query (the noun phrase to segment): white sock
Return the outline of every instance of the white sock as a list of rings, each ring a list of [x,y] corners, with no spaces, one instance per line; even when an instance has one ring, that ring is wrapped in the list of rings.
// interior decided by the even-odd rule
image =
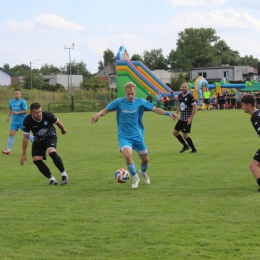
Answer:
[[[134,179],[138,179],[139,178],[137,173],[134,175],[133,176]]]
[[[52,175],[49,179],[50,181],[55,180],[56,180]]]
[[[61,173],[61,176],[67,176],[66,171],[65,171]]]

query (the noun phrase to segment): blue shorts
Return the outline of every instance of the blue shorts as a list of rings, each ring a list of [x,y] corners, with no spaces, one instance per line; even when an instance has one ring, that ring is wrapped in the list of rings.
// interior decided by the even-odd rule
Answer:
[[[12,122],[10,128],[10,130],[14,130],[18,131],[20,128],[22,132],[23,130],[23,124]]]
[[[147,154],[147,150],[146,146],[144,142],[144,140],[139,140],[127,139],[119,138],[119,142],[120,150],[121,152],[124,147],[129,147],[134,150],[139,154]]]

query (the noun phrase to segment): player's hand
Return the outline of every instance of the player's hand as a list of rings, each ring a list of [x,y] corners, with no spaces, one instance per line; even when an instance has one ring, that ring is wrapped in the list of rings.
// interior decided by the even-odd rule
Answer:
[[[189,117],[187,120],[187,125],[190,125],[192,121],[192,118]]]
[[[9,122],[9,117],[5,120],[8,122]]]
[[[62,129],[61,132],[63,135],[67,133],[67,130],[66,129]]]
[[[20,160],[20,164],[23,165],[24,165],[24,162],[27,162],[27,156],[22,156]]]
[[[174,120],[178,119],[178,114],[171,114],[173,119]]]
[[[99,116],[98,115],[94,115],[93,117],[92,115],[92,124],[97,122],[99,118]]]

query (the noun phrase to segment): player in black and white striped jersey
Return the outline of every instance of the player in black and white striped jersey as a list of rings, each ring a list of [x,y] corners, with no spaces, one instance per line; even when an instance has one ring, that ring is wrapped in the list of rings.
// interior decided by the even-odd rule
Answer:
[[[189,93],[188,88],[188,84],[189,83],[185,82],[182,85],[182,93],[178,95],[178,102],[177,109],[174,117],[178,117],[178,113],[181,112],[181,116],[176,125],[175,126],[173,134],[179,141],[183,146],[182,150],[180,150],[180,153],[182,153],[190,148],[192,149],[191,153],[197,153],[197,151],[194,145],[192,140],[189,136],[190,130],[191,130],[192,120],[197,110],[197,105],[196,101],[193,96]],[[181,130],[183,133],[183,138],[179,133]]]

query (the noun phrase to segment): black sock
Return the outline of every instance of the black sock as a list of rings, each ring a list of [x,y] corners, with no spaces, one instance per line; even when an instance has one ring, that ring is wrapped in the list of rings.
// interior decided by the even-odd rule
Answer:
[[[189,146],[190,148],[191,146],[192,150],[196,150],[191,138],[189,137],[186,139],[185,139]]]
[[[59,169],[61,173],[65,171],[64,166],[62,160],[56,152],[53,152],[48,155],[52,158],[52,159],[56,167]]]
[[[49,179],[52,176],[50,170],[45,163],[41,160],[36,160],[38,161],[33,161],[33,163],[37,166],[39,170],[45,177]]]
[[[179,140],[179,142],[185,146],[186,147],[188,147],[182,136],[179,134],[175,137]]]
[[[260,178],[259,178],[255,181],[257,181],[259,188],[260,186]]]

